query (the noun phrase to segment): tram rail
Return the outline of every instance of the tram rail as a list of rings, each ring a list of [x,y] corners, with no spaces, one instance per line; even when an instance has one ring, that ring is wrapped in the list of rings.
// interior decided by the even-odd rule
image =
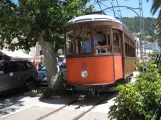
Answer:
[[[78,120],[82,117],[93,109],[98,105],[108,98],[110,94],[107,95],[103,97],[99,100],[93,105],[92,106],[92,107],[87,110],[83,112],[73,119],[74,120]]]
[[[83,101],[87,100],[85,99],[85,95],[81,95],[81,96],[78,97],[80,98],[71,101],[67,104],[49,113],[37,119],[38,120],[44,120],[51,116],[56,114],[58,112],[62,110],[64,110],[65,107],[66,109],[66,107],[71,105],[77,102],[80,102],[79,108],[81,106],[83,106]],[[109,97],[110,93],[109,94],[101,96],[102,97],[98,99],[100,100],[97,100],[93,105],[92,104],[90,108],[84,111],[75,117],[71,119],[74,120],[78,120],[93,109],[98,105],[103,102],[103,101]]]
[[[63,109],[68,106],[73,104],[79,100],[73,100],[71,101],[67,104],[49,113],[37,119],[38,120],[43,120],[49,116]]]

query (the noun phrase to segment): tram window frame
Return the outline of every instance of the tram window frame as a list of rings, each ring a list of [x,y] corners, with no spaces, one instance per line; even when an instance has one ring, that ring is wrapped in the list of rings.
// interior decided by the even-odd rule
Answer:
[[[113,48],[114,50],[113,51],[114,53],[121,53],[122,51],[121,49],[123,48],[121,47],[121,33],[120,30],[114,29],[112,30],[112,33],[113,33],[113,39],[112,42],[113,42]],[[116,38],[116,40],[114,41],[114,38]],[[114,37],[115,35],[116,37]],[[117,37],[117,38],[116,37]],[[117,43],[117,44],[116,44]]]
[[[103,44],[103,42],[106,43],[101,45],[101,43],[100,46],[106,46],[111,44],[110,39],[110,26],[98,25],[99,26],[95,26],[93,30],[95,30],[93,32],[94,34],[93,39],[95,39],[100,43],[102,42]],[[100,37],[98,39],[98,36],[99,35],[101,35],[103,37],[104,35],[104,40],[99,40],[103,38]],[[97,36],[94,36],[96,35],[97,35]],[[108,36],[109,34],[109,38]],[[95,37],[97,37],[96,39]]]
[[[111,34],[111,26],[107,25],[97,25],[93,27],[93,33],[94,33],[93,35],[93,39],[98,41],[99,45],[100,46],[94,46],[95,54],[97,55],[106,54],[110,54],[112,53],[112,49]]]
[[[125,55],[128,57],[135,57],[136,56],[135,53],[135,44],[133,40],[125,34]]]
[[[83,55],[84,54],[92,54],[93,53],[93,49],[92,46],[93,48],[92,43],[93,43],[92,40],[92,36],[91,27],[80,27],[74,30],[75,40],[75,54],[79,55],[79,54]],[[90,46],[89,46],[91,50],[90,52],[86,52],[82,50],[83,43],[86,41],[88,41],[89,38],[90,40],[89,39],[90,43]],[[79,31],[77,30],[80,30],[80,34]],[[78,34],[77,32],[78,31]]]
[[[66,53],[67,55],[74,55],[75,52],[74,47],[76,45],[74,44],[74,33],[73,30],[71,30],[66,32],[66,44],[65,43]],[[67,45],[67,42],[71,41],[71,43],[69,43],[69,46]],[[69,53],[69,49],[71,49],[72,52],[71,53]],[[73,46],[73,50],[72,47],[70,47],[70,45],[72,45]],[[68,41],[68,38],[72,38]],[[69,34],[72,33],[70,37]],[[73,43],[73,44],[70,44]],[[68,47],[69,47],[69,48]]]
[[[131,40],[126,34],[125,37],[125,53],[126,57],[131,57],[131,47],[130,42],[131,44]]]

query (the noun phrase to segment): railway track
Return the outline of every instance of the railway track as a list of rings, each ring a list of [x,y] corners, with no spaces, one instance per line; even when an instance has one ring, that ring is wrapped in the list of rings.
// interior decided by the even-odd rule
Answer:
[[[43,120],[49,116],[63,109],[68,106],[73,104],[74,103],[78,101],[79,100],[73,100],[71,101],[67,104],[49,113],[42,117],[41,117],[38,119],[36,120]]]
[[[80,98],[71,101],[67,104],[51,112],[50,113],[43,116],[36,120],[44,120],[51,116],[56,114],[58,112],[62,110],[66,107],[71,105],[79,101],[80,101],[80,103],[79,107],[83,105],[81,105],[85,100],[85,96],[81,96],[81,99],[78,99]],[[86,114],[93,109],[99,104],[103,102],[104,100],[108,98],[110,94],[105,95],[101,96],[101,98],[99,98],[96,102],[95,101],[93,105],[90,105],[92,106],[75,117],[71,119],[73,120],[77,120],[84,116]]]
[[[109,97],[110,94],[109,94],[105,96],[104,96],[94,104],[93,103],[92,107],[87,110],[83,112],[79,115],[76,117],[72,119],[74,120],[78,120],[82,117],[87,113],[93,109],[102,102]]]

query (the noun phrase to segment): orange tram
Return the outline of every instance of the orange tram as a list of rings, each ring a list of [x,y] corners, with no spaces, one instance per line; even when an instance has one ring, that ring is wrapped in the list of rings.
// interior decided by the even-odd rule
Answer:
[[[75,88],[83,86],[83,87],[89,91],[102,91],[107,89],[113,86],[125,81],[127,77],[131,76],[135,70],[136,66],[136,42],[132,35],[128,31],[126,27],[118,20],[112,17],[108,16],[104,14],[91,14],[77,17],[67,22],[66,29],[66,67],[66,71],[67,83]]]

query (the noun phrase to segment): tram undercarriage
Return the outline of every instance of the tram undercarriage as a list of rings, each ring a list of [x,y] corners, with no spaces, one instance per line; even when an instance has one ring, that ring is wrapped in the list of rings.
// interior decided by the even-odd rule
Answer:
[[[121,84],[125,84],[131,81],[133,74],[130,75],[130,76],[125,79],[122,79],[124,78],[118,80],[114,83],[102,85],[79,85],[71,86],[71,85],[67,87],[68,88],[65,90],[70,91],[74,94],[73,95],[77,92],[84,92],[89,95],[98,95],[98,97],[100,93],[105,92],[111,92],[118,91],[116,88],[117,86]]]

